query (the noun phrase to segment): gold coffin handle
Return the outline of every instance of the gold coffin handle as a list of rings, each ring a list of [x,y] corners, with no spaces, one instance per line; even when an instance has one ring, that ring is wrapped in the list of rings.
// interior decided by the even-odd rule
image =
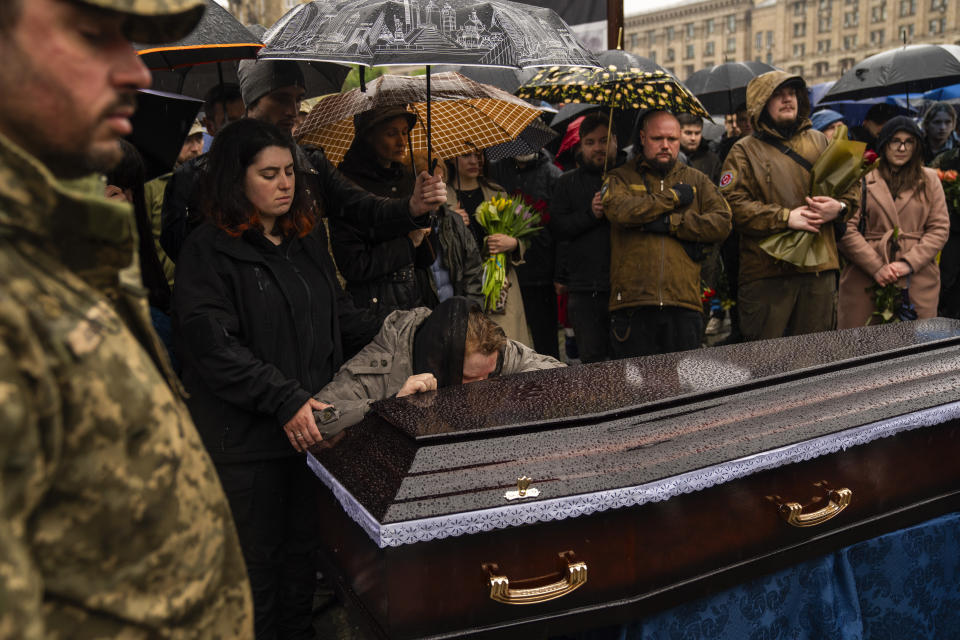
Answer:
[[[785,503],[780,505],[780,513],[789,525],[799,527],[809,527],[821,524],[833,518],[846,508],[850,504],[852,497],[852,490],[845,488],[828,491],[829,503],[821,509],[807,514],[802,513],[803,507],[799,503],[793,502]]]
[[[569,552],[560,553],[563,577],[559,581],[537,587],[527,588],[511,588],[509,579],[505,576],[499,574],[499,567],[494,564],[485,565],[489,574],[490,598],[498,602],[513,605],[521,605],[541,603],[561,597],[575,590],[587,582],[587,566],[585,562],[575,560],[573,553]]]

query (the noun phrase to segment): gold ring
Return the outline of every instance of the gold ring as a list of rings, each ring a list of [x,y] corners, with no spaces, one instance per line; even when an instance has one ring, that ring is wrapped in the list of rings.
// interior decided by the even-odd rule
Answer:
[[[302,439],[304,437],[302,433],[297,433],[296,436],[297,438],[301,438]]]

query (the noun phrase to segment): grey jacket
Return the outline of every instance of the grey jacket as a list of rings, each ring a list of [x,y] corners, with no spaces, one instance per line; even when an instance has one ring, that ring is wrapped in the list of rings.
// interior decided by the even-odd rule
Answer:
[[[413,343],[416,329],[429,317],[431,310],[422,307],[411,310],[395,310],[385,319],[382,329],[370,343],[354,357],[343,365],[331,381],[313,397],[321,402],[334,405],[340,415],[336,418],[318,426],[325,439],[361,421],[374,401],[393,397],[413,373]],[[504,352],[501,375],[510,375],[530,371],[562,367],[564,364],[549,356],[539,354],[519,342],[509,340]]]

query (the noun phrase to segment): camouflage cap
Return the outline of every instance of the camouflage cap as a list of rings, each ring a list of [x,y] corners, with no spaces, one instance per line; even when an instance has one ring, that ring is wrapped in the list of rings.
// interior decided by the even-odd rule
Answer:
[[[173,42],[184,38],[196,27],[206,8],[206,0],[79,0],[85,4],[130,15],[126,28],[126,35],[131,41],[146,44],[156,44]]]

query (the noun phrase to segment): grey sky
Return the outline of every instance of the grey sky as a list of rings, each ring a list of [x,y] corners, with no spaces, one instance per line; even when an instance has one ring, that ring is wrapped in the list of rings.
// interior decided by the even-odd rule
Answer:
[[[624,0],[624,15],[627,16],[643,12],[647,12],[683,3],[683,0]]]

